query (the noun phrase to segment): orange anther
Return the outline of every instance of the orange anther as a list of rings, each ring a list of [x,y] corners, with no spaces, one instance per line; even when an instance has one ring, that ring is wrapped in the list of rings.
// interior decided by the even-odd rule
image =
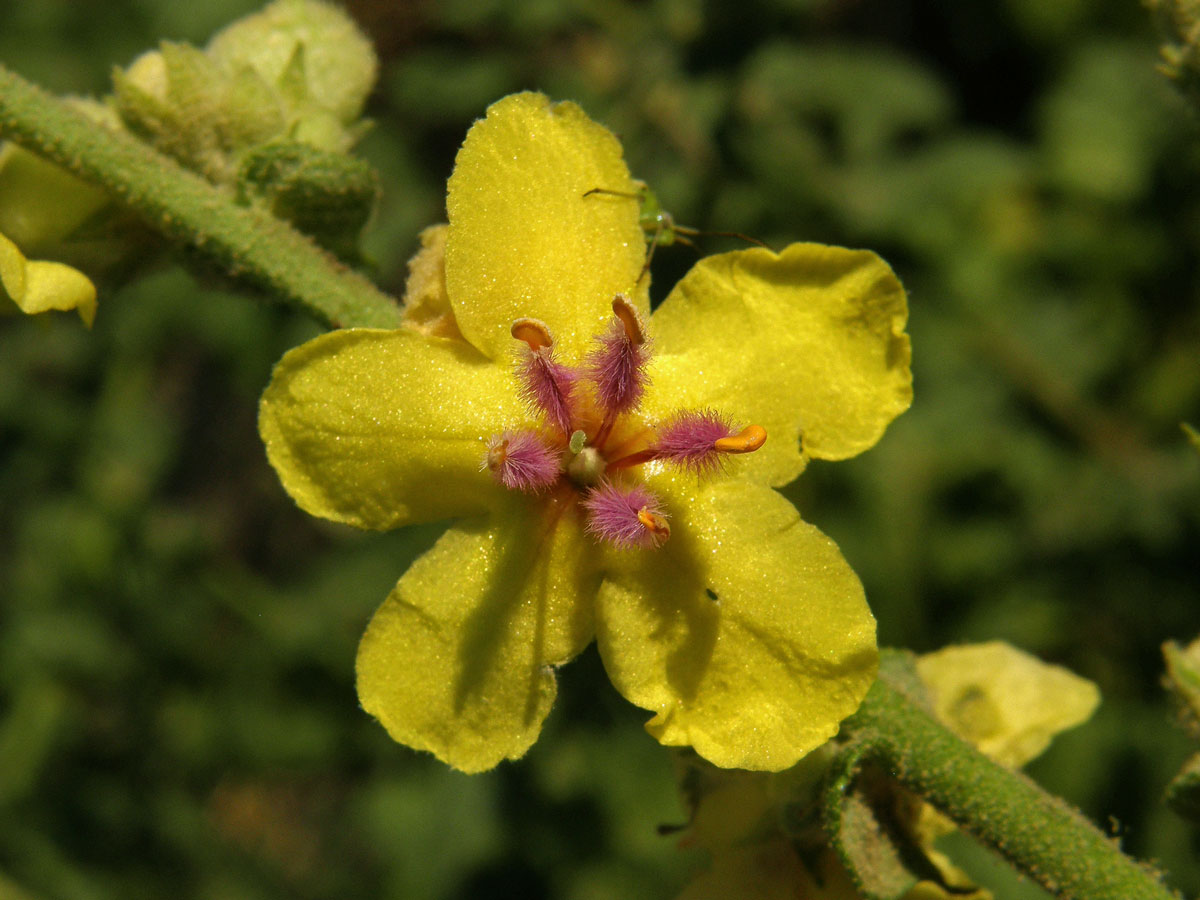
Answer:
[[[495,471],[507,461],[509,440],[502,440],[489,447],[486,459],[486,465],[490,470]]]
[[[513,322],[510,331],[513,338],[525,342],[533,351],[552,346],[553,340],[545,323],[537,319],[531,318],[519,318]]]
[[[644,528],[659,542],[667,539],[670,534],[670,526],[664,517],[650,511],[643,506],[637,513],[637,518]]]
[[[623,294],[616,294],[612,302],[612,308],[614,313],[620,321],[630,341],[636,345],[642,345],[645,341],[644,327],[640,315],[628,297]]]
[[[743,429],[739,434],[714,441],[713,448],[720,452],[735,453],[746,453],[755,451],[764,445],[767,435],[766,431],[762,426],[752,424]]]

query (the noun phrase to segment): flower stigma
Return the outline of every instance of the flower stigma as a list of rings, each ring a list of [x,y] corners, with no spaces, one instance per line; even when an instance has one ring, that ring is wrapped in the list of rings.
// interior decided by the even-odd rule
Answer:
[[[519,349],[516,370],[521,392],[538,425],[509,429],[489,439],[483,465],[504,488],[536,495],[553,489],[555,496],[578,502],[586,518],[585,530],[599,541],[620,548],[655,549],[669,538],[671,530],[662,501],[639,479],[638,468],[657,459],[704,477],[723,471],[729,455],[749,453],[762,447],[768,434],[756,423],[739,429],[727,416],[710,409],[679,411],[654,426],[637,413],[649,382],[647,371],[652,354],[642,317],[627,296],[617,293],[612,303],[613,319],[580,364],[574,367],[556,359],[553,336],[544,321],[521,317],[512,323],[510,335],[524,346]]]

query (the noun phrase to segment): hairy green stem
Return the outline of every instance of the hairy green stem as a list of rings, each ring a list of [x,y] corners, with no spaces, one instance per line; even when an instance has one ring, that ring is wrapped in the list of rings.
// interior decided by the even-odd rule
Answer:
[[[1006,857],[1015,866],[1057,896],[1074,900],[1179,900],[1177,895],[1164,886],[1157,872],[1121,853],[1116,840],[1107,837],[1069,805],[1045,792],[1024,775],[998,765],[948,731],[901,692],[882,679],[873,686],[860,709],[844,726],[844,733],[850,735],[854,766],[869,760],[953,819],[959,826]]]
[[[233,197],[132,137],[101,127],[65,102],[0,66],[0,134],[51,160],[87,180],[104,187],[174,241],[192,245],[233,276],[268,291],[278,299],[309,311],[330,326],[397,327],[401,312],[395,300],[346,267],[286,223],[257,208],[237,204]]]

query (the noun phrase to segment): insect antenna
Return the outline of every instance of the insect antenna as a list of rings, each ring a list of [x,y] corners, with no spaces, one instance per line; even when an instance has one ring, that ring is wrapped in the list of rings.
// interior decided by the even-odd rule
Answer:
[[[584,192],[583,197],[602,195],[635,200],[640,203],[639,224],[646,234],[647,250],[643,266],[637,280],[639,282],[646,276],[658,246],[669,246],[677,243],[695,248],[694,237],[705,236],[733,237],[767,249],[772,249],[762,241],[739,232],[701,230],[677,224],[671,213],[663,209],[655,193],[644,182],[636,181],[637,191],[632,192],[596,187]]]

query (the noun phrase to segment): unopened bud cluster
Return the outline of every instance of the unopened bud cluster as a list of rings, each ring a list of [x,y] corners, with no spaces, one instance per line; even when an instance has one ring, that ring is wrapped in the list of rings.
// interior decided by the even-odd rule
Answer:
[[[275,0],[261,11],[226,26],[202,50],[184,43],[166,42],[113,73],[114,93],[106,102],[72,101],[100,127],[129,132],[214,184],[230,189],[242,202],[261,204],[345,259],[356,260],[357,238],[376,204],[379,191],[377,175],[369,165],[348,153],[369,125],[361,117],[363,105],[375,81],[379,64],[369,41],[340,7],[318,0]],[[144,253],[151,236],[109,195],[16,146],[0,144],[0,230],[27,254],[50,256],[99,274]]]

